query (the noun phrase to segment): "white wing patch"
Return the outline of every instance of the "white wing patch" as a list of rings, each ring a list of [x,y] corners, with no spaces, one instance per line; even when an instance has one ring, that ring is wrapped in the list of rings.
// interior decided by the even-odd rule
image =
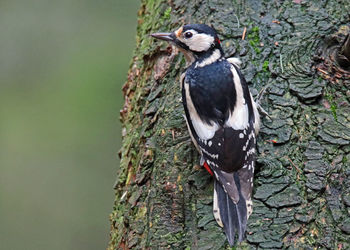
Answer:
[[[189,83],[185,83],[185,90],[187,106],[192,124],[198,136],[203,140],[208,140],[212,138],[217,130],[218,130],[219,126],[218,124],[212,121],[212,125],[207,124],[202,121],[198,114],[190,97],[189,87]]]
[[[233,57],[225,59],[230,63],[238,67],[239,69],[242,63],[240,59],[235,57]]]
[[[233,111],[230,115],[228,120],[226,121],[225,125],[229,127],[231,127],[236,130],[242,130],[247,128],[249,124],[249,116],[248,107],[246,103],[245,104],[245,99],[243,95],[243,89],[241,83],[240,78],[236,70],[232,65],[231,67],[231,71],[233,75],[233,78],[235,86],[237,98],[236,99],[236,103]]]

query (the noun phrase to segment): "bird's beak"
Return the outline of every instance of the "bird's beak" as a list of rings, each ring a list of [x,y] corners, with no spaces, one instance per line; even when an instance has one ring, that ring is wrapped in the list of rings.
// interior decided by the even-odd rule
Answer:
[[[174,33],[155,33],[151,34],[152,37],[162,40],[173,42],[175,41],[175,38]]]

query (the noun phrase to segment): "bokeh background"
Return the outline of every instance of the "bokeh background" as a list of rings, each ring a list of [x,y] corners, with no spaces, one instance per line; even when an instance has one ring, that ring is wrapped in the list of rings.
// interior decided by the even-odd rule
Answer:
[[[113,186],[119,161],[117,155],[121,142],[119,118],[119,111],[123,103],[121,91],[121,86],[125,81],[135,42],[138,0],[62,0],[58,1],[36,0],[0,0],[0,246],[0,250],[79,249],[105,249],[108,241],[109,223],[108,217],[113,205]]]

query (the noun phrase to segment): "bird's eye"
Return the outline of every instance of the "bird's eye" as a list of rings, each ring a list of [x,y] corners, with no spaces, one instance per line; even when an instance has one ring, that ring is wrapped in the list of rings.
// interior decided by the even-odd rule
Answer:
[[[184,35],[185,39],[186,37],[187,39],[192,37],[194,35],[190,32],[186,32]]]

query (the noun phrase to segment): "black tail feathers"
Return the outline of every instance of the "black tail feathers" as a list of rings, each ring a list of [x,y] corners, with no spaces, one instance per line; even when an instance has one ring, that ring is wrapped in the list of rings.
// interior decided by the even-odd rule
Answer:
[[[238,236],[238,242],[240,242],[244,239],[247,222],[247,210],[246,201],[240,191],[239,182],[237,186],[240,198],[238,203],[236,205],[232,200],[229,196],[228,196],[223,187],[216,179],[214,182],[214,187],[217,193],[218,205],[221,220],[224,227],[224,230],[230,246],[233,246],[235,243],[235,239],[236,233]]]

